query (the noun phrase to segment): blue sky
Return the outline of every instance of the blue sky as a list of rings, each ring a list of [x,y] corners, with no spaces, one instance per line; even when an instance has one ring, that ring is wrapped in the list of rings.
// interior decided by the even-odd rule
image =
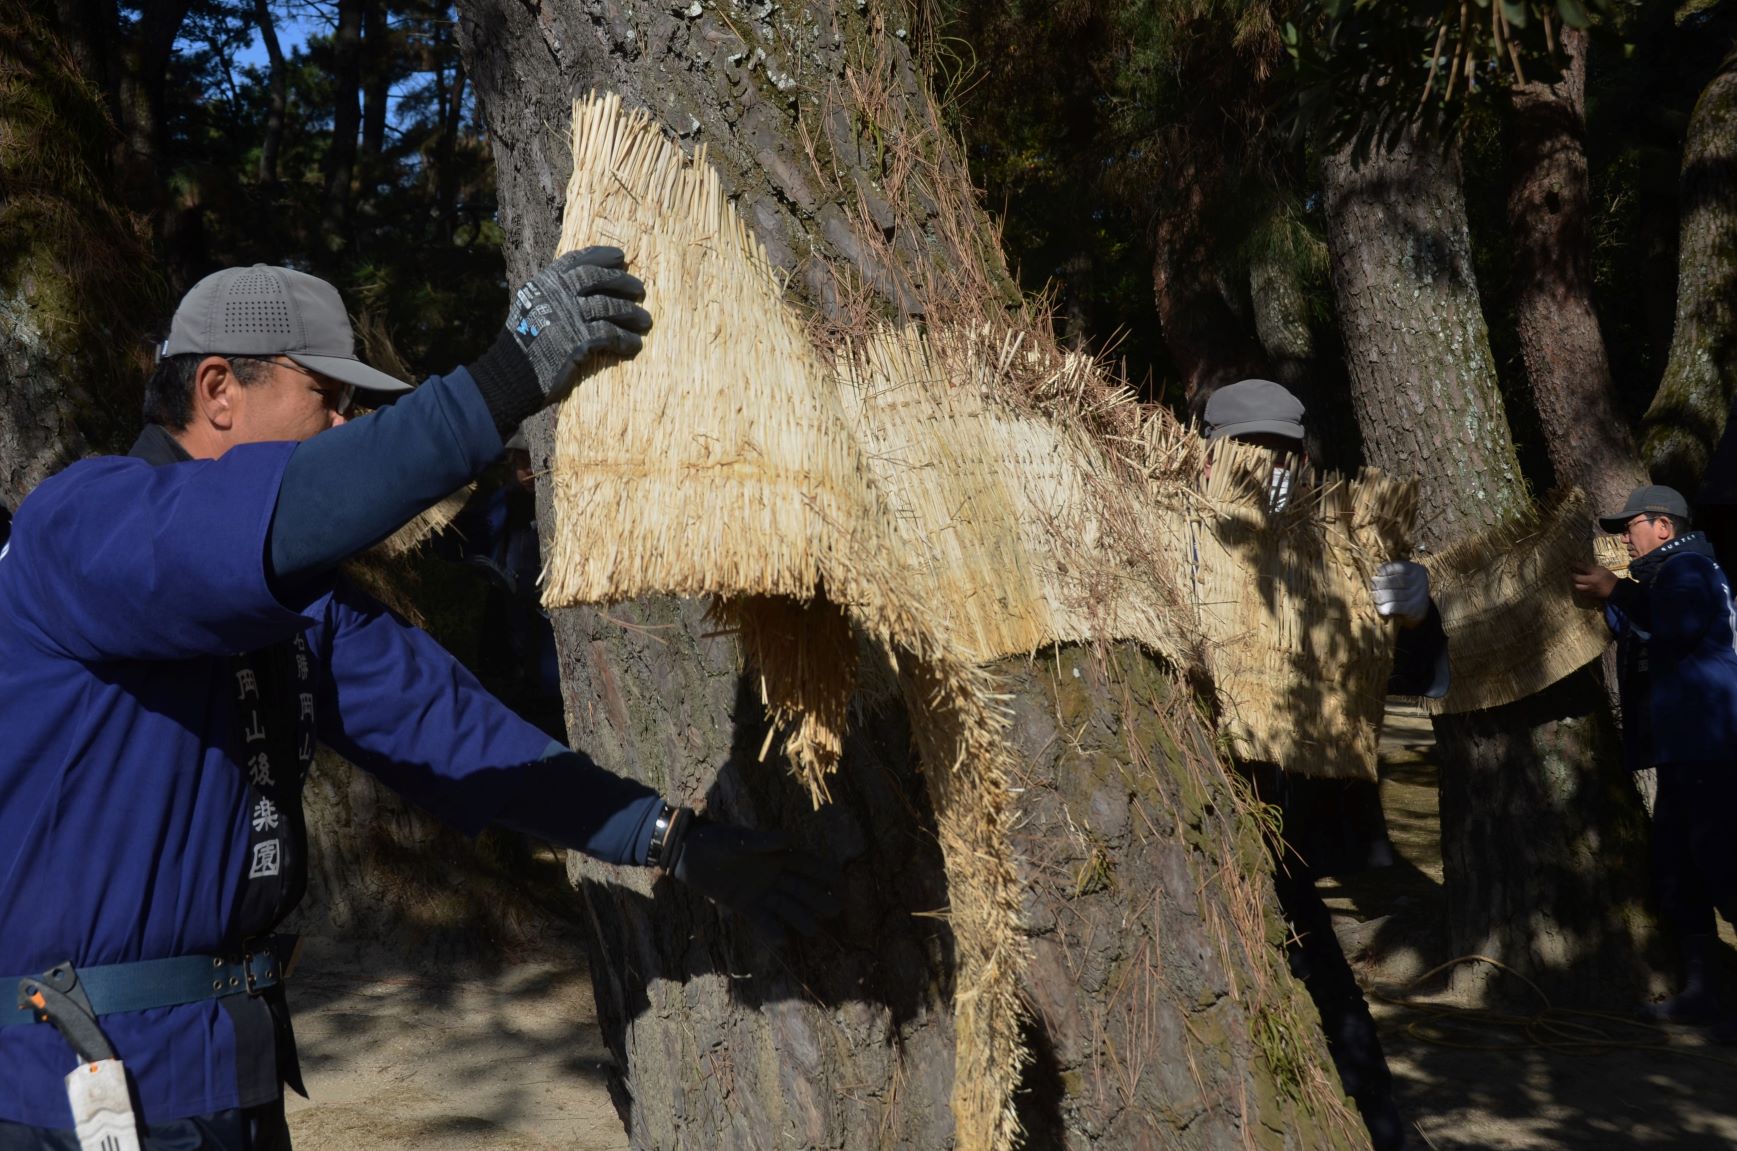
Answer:
[[[333,12],[325,5],[307,0],[278,0],[272,7],[281,49],[287,57],[304,45],[311,35],[331,30]],[[267,63],[267,56],[262,39],[255,28],[250,44],[235,55],[235,67],[254,66],[263,69]]]

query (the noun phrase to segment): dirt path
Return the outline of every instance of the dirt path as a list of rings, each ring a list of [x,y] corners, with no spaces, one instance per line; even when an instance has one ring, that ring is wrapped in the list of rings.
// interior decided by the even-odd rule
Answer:
[[[604,1084],[609,1057],[597,1028],[589,975],[582,963],[561,966],[547,959],[517,963],[496,974],[457,977],[393,974],[372,977],[360,958],[313,945],[292,985],[295,1025],[310,1101],[291,1095],[287,1109],[297,1151],[370,1151],[410,1147],[423,1151],[623,1151],[629,1144]],[[384,956],[376,970],[394,961]]]
[[[291,1096],[291,1123],[298,1151],[373,1151],[413,1147],[423,1151],[623,1151],[628,1144],[604,1082],[609,1057],[598,1032],[588,974],[570,942],[495,974],[475,978],[404,972],[401,957],[361,958],[314,944],[290,993],[311,1102]],[[1467,1151],[1606,1151],[1621,1148],[1697,1151],[1737,1147],[1737,1049],[1710,1046],[1694,1028],[1649,1029],[1615,1020],[1576,1019],[1620,1040],[1598,1053],[1551,1048],[1551,1032],[1504,1027],[1439,999],[1396,1005],[1375,999],[1374,1009],[1396,1078],[1401,1108],[1418,1128],[1410,1148]],[[1326,887],[1342,940],[1369,984],[1398,988],[1447,957],[1441,931],[1441,863],[1432,738],[1427,718],[1395,709],[1385,734],[1383,799],[1400,863]]]
[[[1697,1151],[1737,1147],[1737,1049],[1713,1046],[1694,1028],[1652,1028],[1626,1021],[1629,1004],[1611,1003],[1612,1019],[1556,1014],[1524,1028],[1465,1009],[1444,998],[1413,999],[1404,1006],[1374,998],[1373,1007],[1396,1080],[1400,1108],[1419,1130],[1410,1147],[1496,1151],[1602,1151],[1621,1148]],[[1414,711],[1394,710],[1384,735],[1382,799],[1401,861],[1394,867],[1350,878],[1327,891],[1342,941],[1369,985],[1398,988],[1449,957],[1441,928],[1441,861],[1433,739],[1427,719]],[[1596,1035],[1614,1040],[1605,1048],[1567,1047]]]

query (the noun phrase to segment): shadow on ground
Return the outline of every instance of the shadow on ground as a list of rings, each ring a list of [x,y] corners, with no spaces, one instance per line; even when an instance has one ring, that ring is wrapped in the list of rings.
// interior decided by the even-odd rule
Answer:
[[[304,1076],[311,1099],[288,1096],[289,1119],[297,1151],[378,1151],[408,1147],[426,1151],[624,1151],[629,1143],[606,1087],[610,1058],[597,1023],[591,981],[576,926],[552,920],[539,946],[518,946],[508,958],[488,958],[485,943],[474,957],[381,941],[356,946],[328,934],[309,940],[289,991]],[[551,853],[549,883],[574,900]]]
[[[1447,961],[1433,746],[1428,719],[1408,709],[1393,709],[1382,743],[1382,800],[1399,860],[1395,866],[1322,884],[1342,942],[1365,983],[1396,1080],[1399,1105],[1417,1129],[1408,1147],[1500,1151],[1604,1151],[1615,1148],[1693,1150],[1737,1147],[1737,1048],[1713,1046],[1693,1027],[1654,1028],[1628,1021],[1630,1003],[1599,1004],[1609,1015],[1517,1008],[1506,1015],[1469,1010],[1446,997],[1439,977],[1405,990],[1432,967]]]

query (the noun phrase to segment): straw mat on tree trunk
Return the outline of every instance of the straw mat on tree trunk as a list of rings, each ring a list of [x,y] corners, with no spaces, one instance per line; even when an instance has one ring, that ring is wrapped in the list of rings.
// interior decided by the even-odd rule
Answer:
[[[1367,468],[1354,480],[1299,474],[1285,509],[1269,513],[1273,453],[1256,446],[1221,439],[1204,447],[1205,481],[1184,498],[1185,515],[1170,517],[1171,549],[1179,564],[1192,568],[1194,604],[1220,706],[1221,726],[1241,759],[1272,762],[1303,776],[1376,779],[1376,749],[1393,654],[1394,626],[1376,615],[1369,583],[1379,563],[1406,557],[1417,505],[1416,485]]]
[[[1600,656],[1611,637],[1600,611],[1575,603],[1570,575],[1576,563],[1598,562],[1624,572],[1627,561],[1615,536],[1594,536],[1588,500],[1580,489],[1571,489],[1499,531],[1467,537],[1425,560],[1447,635],[1452,682],[1446,698],[1422,701],[1427,711],[1440,715],[1500,706],[1545,689]]]
[[[1059,643],[1133,639],[1177,665],[1187,664],[1181,600],[1155,564],[1139,560],[1153,534],[1153,510],[1140,487],[1116,475],[1097,442],[1082,430],[1000,401],[1015,390],[1003,384],[1007,373],[1090,373],[1096,366],[1082,357],[1057,357],[1052,364],[1019,348],[1018,333],[944,331],[931,336],[888,328],[852,344],[840,357],[841,394],[876,483],[891,505],[896,531],[929,610],[972,657],[985,662]],[[1044,386],[1052,392],[1068,390],[1051,379]]]
[[[553,467],[554,520],[543,598],[551,607],[652,595],[717,596],[718,613],[738,628],[775,724],[793,729],[785,746],[818,802],[842,747],[860,632],[894,658],[934,803],[949,885],[949,918],[957,945],[955,1116],[960,1149],[1010,1148],[1018,1130],[1011,1099],[1025,1055],[1020,1039],[1018,893],[1009,826],[1007,724],[987,676],[929,615],[905,564],[888,511],[847,423],[833,379],[808,342],[759,243],[730,207],[702,151],[690,163],[642,111],[624,112],[615,96],[578,101],[561,251],[596,243],[620,246],[645,286],[655,325],[638,357],[598,368],[558,412]]]

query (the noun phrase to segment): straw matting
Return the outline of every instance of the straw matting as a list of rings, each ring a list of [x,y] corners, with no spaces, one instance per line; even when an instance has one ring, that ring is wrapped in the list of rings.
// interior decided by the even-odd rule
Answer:
[[[1499,532],[1469,537],[1427,559],[1432,588],[1447,634],[1452,680],[1445,699],[1422,701],[1431,714],[1448,714],[1499,706],[1542,690],[1599,657],[1611,637],[1599,609],[1575,603],[1570,575],[1574,566],[1595,561],[1592,519],[1585,495],[1573,488],[1541,509]],[[1598,562],[1627,564],[1619,545],[1614,553],[1607,544],[1597,557]]]
[[[394,559],[408,554],[421,546],[450,525],[462,510],[476,488],[470,483],[427,509],[373,548],[370,553],[386,559]]]
[[[1378,564],[1405,556],[1416,509],[1416,485],[1366,468],[1355,481],[1298,474],[1289,503],[1280,513],[1268,511],[1274,457],[1267,449],[1220,439],[1205,448],[1206,478],[1183,525],[1172,520],[1172,551],[1187,550],[1200,629],[1219,698],[1222,726],[1241,759],[1272,762],[1305,776],[1375,779],[1378,734],[1393,657],[1394,627],[1376,614],[1369,584]]]
[[[558,414],[552,472],[555,520],[544,597],[550,607],[661,594],[718,596],[717,613],[738,628],[771,716],[791,731],[784,746],[818,800],[842,747],[859,631],[893,656],[931,789],[949,883],[949,914],[957,949],[955,1117],[959,1148],[1004,1151],[1018,1138],[1013,1094],[1025,1056],[1020,1037],[1018,886],[1008,831],[1006,720],[987,678],[929,615],[898,547],[891,517],[844,418],[836,386],[808,343],[758,242],[734,213],[702,151],[690,163],[643,112],[625,112],[613,95],[578,102],[561,251],[596,243],[619,245],[645,286],[656,325],[633,360],[603,365],[579,385]]]
[[[885,329],[847,349],[839,364],[845,406],[879,488],[891,503],[896,530],[929,609],[973,659],[988,661],[1058,643],[1131,639],[1175,662],[1184,662],[1179,599],[1151,564],[1134,562],[1152,535],[1151,508],[1138,486],[1116,477],[1098,445],[1082,431],[1004,404],[999,377],[1008,372],[1080,370],[1066,363],[1042,364],[1017,349],[1018,333],[945,332],[926,338],[914,331]]]

